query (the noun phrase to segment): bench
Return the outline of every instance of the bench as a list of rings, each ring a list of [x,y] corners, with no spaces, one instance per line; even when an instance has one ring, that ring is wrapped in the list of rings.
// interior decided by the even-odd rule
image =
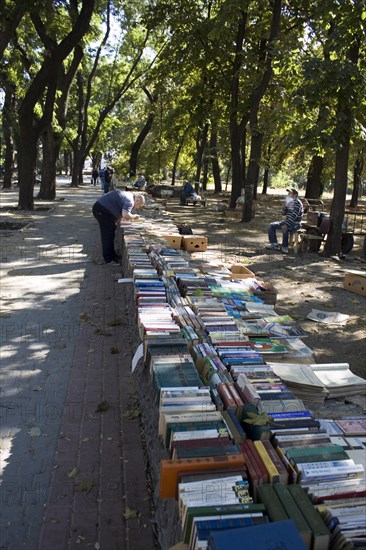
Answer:
[[[202,204],[205,208],[206,204],[206,198],[202,197],[198,197],[194,198],[192,197],[188,197],[187,199],[186,197],[185,205],[188,206],[191,204],[194,206],[198,205],[196,204]]]
[[[289,242],[290,246],[293,246],[295,254],[297,254],[300,252],[318,252],[322,243],[326,241],[326,235],[322,235],[314,231],[310,233],[307,229],[301,229],[289,233]]]

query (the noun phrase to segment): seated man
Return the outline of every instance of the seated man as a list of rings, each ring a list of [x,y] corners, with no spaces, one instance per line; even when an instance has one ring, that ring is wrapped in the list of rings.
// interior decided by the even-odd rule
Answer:
[[[298,197],[298,191],[294,188],[286,189],[288,195],[285,200],[285,204],[282,208],[281,213],[286,217],[283,220],[271,223],[268,227],[268,236],[270,244],[265,248],[272,249],[280,249],[277,241],[276,230],[281,228],[282,234],[282,252],[287,255],[288,251],[288,236],[289,232],[297,231],[300,227],[303,215],[303,206]]]
[[[194,199],[197,195],[192,185],[189,181],[185,180],[180,195],[180,204],[182,205],[186,205],[186,200],[191,197],[194,201]]]
[[[142,174],[140,174],[138,178],[134,184],[133,187],[134,187],[141,190],[144,189],[144,188],[146,184],[146,179],[144,175]]]

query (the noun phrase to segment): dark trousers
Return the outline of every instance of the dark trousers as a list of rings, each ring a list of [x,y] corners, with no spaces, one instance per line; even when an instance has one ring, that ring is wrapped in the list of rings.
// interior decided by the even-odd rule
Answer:
[[[96,202],[93,206],[92,211],[94,216],[98,222],[100,229],[102,249],[103,257],[106,262],[110,262],[116,259],[116,254],[114,248],[114,244],[116,229],[116,224],[115,217],[102,206]]]

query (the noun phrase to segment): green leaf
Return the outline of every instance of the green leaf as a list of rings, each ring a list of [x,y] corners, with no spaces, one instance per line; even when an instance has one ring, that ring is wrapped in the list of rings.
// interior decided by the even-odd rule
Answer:
[[[41,436],[42,433],[40,428],[38,427],[32,427],[28,432],[28,434],[32,437],[37,437]]]
[[[126,520],[134,518],[139,517],[140,513],[136,510],[133,509],[128,506],[127,506],[125,510],[122,514]]]

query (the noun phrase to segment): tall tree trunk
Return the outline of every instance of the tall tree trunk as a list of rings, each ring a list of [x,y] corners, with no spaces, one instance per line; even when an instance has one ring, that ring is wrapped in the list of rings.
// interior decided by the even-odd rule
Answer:
[[[152,127],[155,118],[153,113],[150,113],[146,121],[137,138],[133,144],[131,148],[131,153],[129,161],[129,167],[130,171],[137,175],[138,155],[140,150],[145,139],[149,133]]]
[[[261,154],[263,139],[263,134],[253,127],[252,129],[251,142],[251,149],[245,188],[245,198],[243,208],[243,217],[242,221],[247,221],[252,219],[254,213],[253,210],[253,199],[256,199],[256,194],[259,175],[259,161]]]
[[[253,146],[253,155],[251,154],[251,158],[253,157],[254,164],[250,175],[251,181],[247,181],[245,185],[245,197],[242,222],[251,222],[253,211],[252,202],[256,192],[254,187],[258,181],[259,171],[255,164],[260,158],[260,153],[262,146],[263,137],[258,129],[258,115],[262,99],[267,89],[272,77],[272,66],[273,56],[271,51],[279,33],[280,28],[282,0],[274,0],[271,4],[272,13],[271,26],[268,40],[262,40],[258,53],[258,70],[264,64],[264,69],[260,80],[252,93],[249,117],[252,135],[252,140],[259,142]],[[249,166],[247,178],[249,179]]]
[[[260,167],[260,163],[262,155],[262,150],[264,134],[260,132],[256,132],[252,137],[251,150],[251,156],[250,160],[253,164],[253,182],[254,188],[253,199],[256,200],[257,198],[257,194],[259,179]],[[249,166],[248,168],[248,174],[249,172]]]
[[[4,172],[3,189],[10,189],[12,180],[14,164],[14,147],[12,130],[14,117],[15,99],[13,87],[5,83],[5,95],[2,116],[2,124],[5,148],[4,163]]]
[[[37,198],[47,200],[54,200],[56,196],[56,165],[62,140],[62,136],[55,133],[50,126],[42,135],[42,146],[43,154],[42,173],[40,189]]]
[[[352,80],[347,94],[344,89],[340,88],[337,107],[337,135],[341,136],[340,142],[336,151],[335,172],[335,180],[334,195],[331,208],[330,217],[330,228],[325,247],[325,256],[328,257],[341,253],[341,244],[342,228],[344,217],[347,187],[347,183],[349,152],[352,130],[353,119],[352,110]],[[347,61],[356,65],[359,57],[361,34],[361,30],[359,35],[354,37],[347,52]]]
[[[151,94],[147,88],[144,88],[144,92],[150,102],[151,110],[147,117],[146,121],[137,138],[133,144],[131,149],[131,153],[129,163],[130,171],[137,175],[137,165],[138,155],[143,143],[150,131],[152,127],[155,117],[155,106],[158,100],[158,95]]]
[[[241,140],[240,129],[235,120],[231,125],[231,153],[232,175],[232,187],[229,206],[231,208],[236,208],[236,200],[240,197],[241,193],[243,177],[242,176],[241,147]]]
[[[64,169],[65,175],[69,175],[71,172],[72,161],[71,156],[72,156],[71,152],[65,150],[63,155],[64,163]]]
[[[269,181],[269,169],[267,166],[264,171],[263,182],[262,194],[265,195],[267,194]]]
[[[79,148],[75,147],[74,149],[73,147],[73,163],[71,169],[71,187],[78,187],[81,182],[82,184],[82,171],[84,164],[83,156]],[[80,177],[80,173],[81,175],[81,180]]]
[[[324,165],[324,158],[319,155],[314,155],[311,160],[307,176],[307,180],[305,198],[308,199],[320,199],[324,188],[322,180],[323,169]]]
[[[202,186],[202,190],[205,191],[207,190],[208,175],[209,163],[209,159],[207,155],[204,157],[203,164],[203,169]]]
[[[181,151],[184,143],[185,135],[183,135],[178,145],[174,159],[172,171],[172,180],[171,185],[174,186],[175,184],[176,175],[178,163]]]
[[[345,207],[347,187],[348,160],[349,154],[349,143],[344,142],[343,147],[336,151],[335,174],[335,182],[334,193],[330,213],[330,228],[325,247],[325,256],[328,257],[340,254],[341,249],[342,226],[344,218]]]
[[[212,162],[212,170],[214,182],[214,193],[216,194],[221,193],[222,189],[222,184],[221,179],[219,162],[217,152],[217,130],[215,126],[211,131],[210,144],[210,151]]]
[[[245,35],[247,16],[247,12],[240,8],[235,44],[235,55],[232,68],[231,94],[229,127],[230,131],[231,160],[232,166],[232,185],[229,208],[236,208],[236,200],[240,197],[243,184],[243,176],[241,146],[241,141],[243,130],[246,126],[246,122],[244,119],[240,124],[239,117],[239,77],[242,64],[243,50],[243,44]]]
[[[361,179],[364,163],[364,155],[365,151],[362,149],[358,151],[358,155],[355,162],[353,173],[353,188],[352,195],[350,203],[350,207],[355,208],[358,204],[358,200],[361,194]]]
[[[42,65],[29,87],[23,99],[19,109],[19,143],[20,147],[18,151],[19,181],[19,208],[32,209],[34,204],[33,195],[38,141],[41,131],[51,125],[52,116],[57,86],[58,69],[87,32],[94,8],[95,0],[83,0],[81,9],[72,28],[59,44],[48,42],[48,48]],[[36,10],[31,13],[33,23],[41,39],[45,39],[44,28]],[[43,120],[38,120],[35,110],[36,103],[46,94]]]
[[[241,137],[241,152],[242,174],[242,181],[241,194],[243,193],[246,185],[247,177],[247,140],[248,136],[247,133],[247,129],[246,125],[243,129]]]
[[[208,123],[205,123],[202,130],[198,130],[196,138],[196,166],[195,183],[194,181],[196,193],[198,192],[200,187],[201,174],[203,163],[203,157],[206,146],[209,126]]]
[[[19,197],[18,208],[24,210],[33,210],[34,204],[34,196],[33,196],[35,180],[35,172],[37,153],[38,135],[38,131],[34,129],[33,122],[33,117],[31,112],[30,116],[23,116],[20,122],[19,137],[19,143],[21,154],[18,154],[18,167],[19,189]]]

